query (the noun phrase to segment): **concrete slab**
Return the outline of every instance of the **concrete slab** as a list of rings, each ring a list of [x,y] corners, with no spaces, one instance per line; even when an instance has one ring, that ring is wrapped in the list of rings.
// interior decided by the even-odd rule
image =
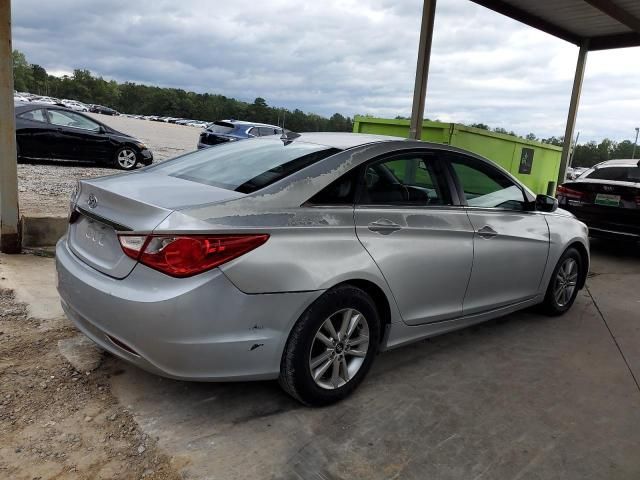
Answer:
[[[158,438],[160,446],[183,460],[185,478],[359,478],[366,479],[417,478],[459,479],[638,478],[640,471],[640,395],[589,296],[585,292],[569,315],[552,319],[525,312],[467,330],[440,337],[379,356],[367,382],[348,400],[326,409],[304,409],[281,392],[275,383],[249,384],[193,384],[162,379],[127,366],[124,374],[113,378],[113,389],[148,434]]]
[[[0,254],[0,287],[15,290],[16,300],[27,304],[28,316],[44,319],[58,319],[64,317],[56,287],[55,259],[32,255],[10,255]]]
[[[633,246],[609,242],[604,244],[597,244],[598,251],[597,262],[593,270],[594,274],[589,280],[588,285],[589,291],[593,297],[598,308],[621,349],[628,364],[637,382],[640,382],[640,325],[640,291],[638,287],[640,283],[640,249]]]
[[[25,247],[45,247],[54,246],[61,237],[66,233],[68,226],[68,218],[65,216],[31,216],[27,217],[23,216],[21,219],[22,237],[22,245]]]

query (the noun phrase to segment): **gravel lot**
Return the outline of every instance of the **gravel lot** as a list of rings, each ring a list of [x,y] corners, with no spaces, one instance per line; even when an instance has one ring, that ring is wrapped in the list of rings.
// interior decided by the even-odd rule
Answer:
[[[77,180],[108,175],[120,172],[119,170],[86,164],[61,162],[50,162],[37,164],[18,164],[19,193],[21,214],[27,216],[63,216],[67,214],[69,195]],[[136,137],[148,145],[154,155],[154,161],[162,161],[195,149],[200,129],[172,124],[135,119],[122,116],[115,117],[96,114],[89,114],[100,121],[118,130]]]

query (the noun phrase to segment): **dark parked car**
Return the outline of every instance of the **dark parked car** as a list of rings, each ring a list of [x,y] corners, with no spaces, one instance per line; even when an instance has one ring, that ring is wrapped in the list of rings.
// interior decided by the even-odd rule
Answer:
[[[200,135],[197,147],[200,149],[227,142],[240,140],[248,138],[277,135],[282,135],[282,128],[273,125],[233,120],[223,120],[211,123]]]
[[[18,159],[43,159],[66,160],[98,162],[108,164],[124,170],[132,170],[138,163],[149,165],[153,160],[152,152],[138,139],[117,131],[85,115],[60,106],[44,104],[31,103],[27,104],[15,104]]]
[[[89,110],[90,112],[95,113],[114,116],[119,114],[120,113],[111,108],[99,105],[92,105]]]
[[[597,237],[607,237],[631,240],[635,241],[640,240],[640,162],[636,160],[610,160],[596,165],[572,181],[566,182],[557,188],[557,196],[560,206],[570,212],[589,226],[590,236]]]

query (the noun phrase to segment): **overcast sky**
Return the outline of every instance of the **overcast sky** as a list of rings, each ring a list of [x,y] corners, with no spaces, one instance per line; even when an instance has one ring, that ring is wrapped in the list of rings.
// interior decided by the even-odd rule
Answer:
[[[217,93],[249,101],[260,95],[271,105],[330,115],[335,112],[390,117],[410,115],[422,0],[327,0],[308,2],[289,0],[237,0],[229,1],[193,0],[107,0],[93,3],[82,0],[13,0],[13,46],[26,54],[29,61],[43,66],[51,73],[64,73],[84,67],[106,78]],[[438,3],[425,117],[461,123],[479,122],[525,134],[533,132],[540,136],[563,135],[577,53],[577,47],[489,11],[467,0],[439,0]],[[590,53],[577,127],[581,134],[580,140],[633,138],[635,126],[640,126],[640,48]]]

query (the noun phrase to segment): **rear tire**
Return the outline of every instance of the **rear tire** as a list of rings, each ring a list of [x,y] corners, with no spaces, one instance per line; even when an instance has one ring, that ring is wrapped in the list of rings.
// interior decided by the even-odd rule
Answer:
[[[558,316],[567,312],[573,304],[579,290],[578,286],[581,278],[583,278],[583,261],[579,252],[574,248],[569,248],[564,253],[557,263],[550,280],[542,307],[543,312],[550,316]]]
[[[378,349],[380,334],[380,318],[374,302],[366,292],[350,285],[343,285],[326,292],[305,311],[292,329],[282,357],[279,382],[283,389],[303,404],[310,406],[318,406],[327,405],[341,400],[351,394],[363,380],[371,366]]]
[[[123,170],[131,170],[135,168],[138,162],[137,153],[132,147],[126,146],[118,149],[115,154],[114,161],[116,168]]]

